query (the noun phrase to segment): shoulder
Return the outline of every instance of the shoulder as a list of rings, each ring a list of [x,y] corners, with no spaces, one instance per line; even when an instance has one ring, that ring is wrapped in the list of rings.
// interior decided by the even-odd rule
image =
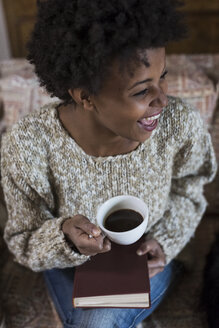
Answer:
[[[163,110],[160,122],[160,129],[159,133],[167,138],[173,138],[176,142],[177,140],[180,142],[186,139],[191,138],[197,137],[206,133],[207,132],[207,128],[202,119],[199,111],[189,104],[185,102],[180,98],[168,97],[168,106]]]
[[[21,138],[26,135],[31,136],[33,140],[35,136],[35,135],[42,136],[48,129],[52,124],[53,126],[55,122],[56,110],[56,105],[59,103],[50,103],[33,112],[27,115],[23,118],[20,120],[9,129],[6,134],[8,138],[13,138],[17,139]]]
[[[46,157],[48,144],[55,124],[55,103],[43,107],[38,111],[32,113],[28,115],[22,119],[17,123],[7,132],[2,136],[1,153],[2,164],[6,165],[10,167],[19,166],[25,169],[33,167],[38,162],[39,167],[43,163],[43,159]]]
[[[53,128],[56,122],[56,103],[52,103],[47,105],[46,105],[39,109],[39,110],[32,113],[26,116],[20,120],[15,124],[5,133],[3,137],[3,141],[7,139],[8,146],[13,145],[18,145],[23,146],[32,144],[41,143],[42,139],[46,137]]]

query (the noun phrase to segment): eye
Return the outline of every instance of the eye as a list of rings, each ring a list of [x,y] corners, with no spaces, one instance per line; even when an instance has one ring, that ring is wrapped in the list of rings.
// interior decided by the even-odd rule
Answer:
[[[148,90],[149,89],[145,89],[133,95],[134,96],[139,96],[147,94]]]
[[[160,79],[165,79],[166,76],[168,72],[167,70],[161,75]]]

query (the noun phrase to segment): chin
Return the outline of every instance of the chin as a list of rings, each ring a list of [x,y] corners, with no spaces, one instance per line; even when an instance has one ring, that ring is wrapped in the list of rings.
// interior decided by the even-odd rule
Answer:
[[[151,137],[152,133],[153,132],[148,132],[143,135],[139,137],[138,141],[142,143],[149,139]]]

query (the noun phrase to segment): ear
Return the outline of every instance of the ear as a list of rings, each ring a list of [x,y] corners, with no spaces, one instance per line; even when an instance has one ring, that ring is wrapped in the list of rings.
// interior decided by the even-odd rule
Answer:
[[[95,109],[95,107],[92,101],[90,96],[87,92],[82,89],[78,89],[80,88],[76,89],[69,89],[68,91],[70,95],[77,104],[85,109],[90,111]]]

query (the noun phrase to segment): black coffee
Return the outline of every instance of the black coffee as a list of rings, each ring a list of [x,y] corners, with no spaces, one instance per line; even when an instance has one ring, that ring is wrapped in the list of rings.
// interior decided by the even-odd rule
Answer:
[[[122,232],[130,230],[135,228],[143,222],[143,218],[141,214],[133,210],[129,209],[121,209],[123,210],[119,210],[112,213],[105,219],[104,226],[107,229],[116,232]]]

